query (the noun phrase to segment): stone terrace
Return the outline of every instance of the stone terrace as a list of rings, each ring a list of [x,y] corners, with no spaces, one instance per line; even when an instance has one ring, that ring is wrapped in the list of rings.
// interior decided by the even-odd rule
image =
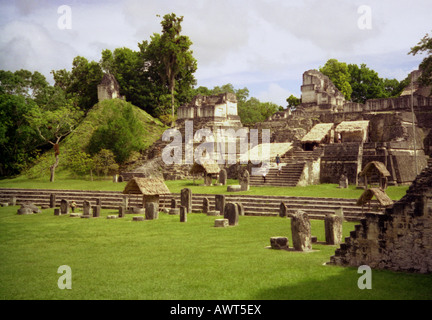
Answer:
[[[289,210],[301,209],[307,212],[312,219],[324,219],[325,215],[334,213],[334,211],[342,207],[347,221],[360,221],[364,216],[361,208],[356,205],[356,199],[322,198],[302,197],[243,195],[226,195],[226,202],[238,202],[243,204],[245,211],[245,215],[258,216],[278,216],[281,201],[287,205]],[[77,204],[78,208],[82,208],[83,202],[87,200],[95,203],[97,199],[101,199],[102,209],[117,209],[121,205],[124,196],[121,192],[105,191],[50,190],[22,189],[0,189],[0,201],[4,202],[8,201],[11,197],[16,197],[17,204],[27,201],[33,202],[34,204],[43,208],[49,208],[50,198],[51,193],[56,195],[56,206],[59,207],[61,199],[74,200]],[[194,213],[202,212],[203,198],[208,197],[210,204],[210,210],[214,210],[215,204],[215,194],[192,194],[192,208]],[[170,208],[171,200],[173,198],[180,202],[180,194],[161,195],[160,202],[160,208]],[[129,202],[131,206],[142,206],[142,196],[131,196]]]

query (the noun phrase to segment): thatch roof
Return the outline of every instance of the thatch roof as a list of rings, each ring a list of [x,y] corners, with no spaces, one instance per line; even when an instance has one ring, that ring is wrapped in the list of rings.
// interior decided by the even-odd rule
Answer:
[[[301,142],[305,143],[318,142],[322,142],[333,126],[333,123],[319,123],[321,124],[317,124],[302,138]]]
[[[127,183],[123,191],[123,194],[134,194],[151,195],[155,195],[170,194],[171,193],[165,183],[162,179],[154,178],[139,178],[135,177]]]
[[[362,206],[369,202],[375,195],[376,198],[381,206],[387,207],[388,206],[393,205],[393,202],[383,190],[379,188],[370,188],[363,192],[363,193],[357,201],[357,206]]]
[[[220,171],[219,165],[217,163],[213,162],[205,162],[205,160],[202,164],[194,163],[190,171],[191,174],[203,173],[205,172],[208,174],[218,174]]]
[[[360,131],[363,132],[367,132],[368,127],[369,125],[369,121],[366,120],[362,121],[344,121],[339,124],[334,131],[339,132],[356,132]]]
[[[369,176],[374,173],[375,168],[377,170],[378,170],[379,173],[385,177],[387,177],[391,176],[390,172],[389,172],[384,164],[384,163],[377,161],[370,161],[360,173],[359,175],[362,176]]]

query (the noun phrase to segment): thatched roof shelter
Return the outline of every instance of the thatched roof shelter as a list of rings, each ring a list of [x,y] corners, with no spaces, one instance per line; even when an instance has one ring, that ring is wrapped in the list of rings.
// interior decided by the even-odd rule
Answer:
[[[219,166],[217,163],[213,162],[204,162],[201,164],[199,164],[195,162],[192,167],[190,171],[191,174],[197,174],[201,173],[212,174],[219,174],[220,170]]]
[[[330,131],[333,127],[333,123],[319,123],[321,124],[317,124],[302,138],[301,142],[304,143],[319,143],[323,142]]]
[[[376,173],[378,173],[384,177],[388,177],[391,176],[390,172],[389,172],[384,164],[384,163],[377,161],[370,161],[364,168],[360,173],[359,175],[362,176],[370,176]]]
[[[123,191],[123,194],[137,194],[147,196],[153,196],[167,194],[171,193],[165,183],[162,179],[154,178],[139,178],[135,177],[127,183]]]
[[[363,142],[367,140],[368,132],[369,121],[365,120],[366,121],[343,121],[337,126],[335,130],[336,134],[342,134],[344,142],[347,141],[363,141]]]
[[[393,202],[383,190],[379,188],[370,188],[363,192],[363,193],[357,201],[357,205],[359,206],[363,206],[368,203],[369,203],[370,206],[370,202],[375,195],[376,200],[377,199],[381,206],[386,207],[393,205]]]

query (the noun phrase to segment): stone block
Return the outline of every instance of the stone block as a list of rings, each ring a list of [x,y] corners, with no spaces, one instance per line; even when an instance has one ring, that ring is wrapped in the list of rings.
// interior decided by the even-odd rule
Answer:
[[[210,216],[216,216],[220,214],[220,211],[211,210],[207,212],[207,215]]]
[[[116,215],[109,215],[108,214],[107,219],[116,219],[120,216]]]
[[[215,222],[214,227],[228,227],[229,223],[228,219],[216,219]]]
[[[78,213],[72,213],[71,212],[70,217],[75,218],[79,217],[82,215]]]
[[[178,208],[172,208],[169,210],[169,214],[172,215],[179,215],[180,213],[180,209]]]
[[[236,203],[238,210],[238,211],[239,216],[244,216],[245,214],[245,212],[244,207],[242,203]]]
[[[142,216],[137,216],[133,217],[132,221],[143,221],[146,219]]]
[[[229,185],[231,186],[227,186],[227,192],[238,192],[242,191],[241,186],[239,185]]]
[[[287,250],[289,247],[289,242],[287,237],[282,237],[278,236],[276,237],[271,237],[270,240],[271,247],[272,249],[283,250]]]
[[[54,215],[57,216],[61,215],[60,209],[59,208],[55,208],[54,211]]]

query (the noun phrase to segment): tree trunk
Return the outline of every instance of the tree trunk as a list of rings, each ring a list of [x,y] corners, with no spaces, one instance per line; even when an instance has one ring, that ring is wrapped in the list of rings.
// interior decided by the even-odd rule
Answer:
[[[174,117],[174,112],[175,106],[174,108],[175,103],[174,96],[174,85],[175,87],[174,82],[171,86],[171,100],[172,114],[171,127],[174,127],[175,122]]]
[[[57,155],[54,157],[56,158],[55,162],[50,168],[51,175],[50,178],[50,182],[54,182],[55,174],[55,170],[58,165],[59,161],[59,156]]]

